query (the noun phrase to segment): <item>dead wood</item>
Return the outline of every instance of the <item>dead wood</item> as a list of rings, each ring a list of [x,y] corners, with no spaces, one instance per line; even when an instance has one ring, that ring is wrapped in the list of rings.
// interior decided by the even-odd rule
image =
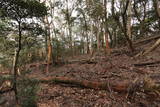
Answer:
[[[2,94],[13,91],[13,88],[6,88],[8,89],[0,90],[0,94]]]
[[[43,78],[38,80],[39,82],[44,83],[52,83],[63,84],[67,84],[73,86],[73,85],[76,86],[84,88],[89,88],[97,90],[97,89],[100,90],[104,90],[108,91],[112,90],[118,92],[125,93],[129,95],[131,95],[136,92],[139,91],[144,90],[144,92],[148,91],[149,90],[155,92],[160,92],[160,86],[156,84],[150,84],[146,85],[146,84],[148,81],[140,79],[135,79],[137,80],[130,82],[132,81],[105,81],[101,82],[93,81],[83,80],[79,80],[74,78],[64,77],[46,77],[48,78]]]
[[[83,59],[81,60],[73,60],[67,61],[67,64],[72,64],[76,63],[83,64],[96,64],[98,62],[92,59],[91,60],[89,59]]]
[[[160,59],[159,61],[150,62],[138,63],[134,64],[134,66],[145,66],[150,65],[159,64],[160,63]]]
[[[159,39],[154,43],[156,44],[153,44],[150,48],[143,52],[138,53],[135,57],[143,56],[146,55],[156,49],[160,44],[160,39]]]
[[[100,82],[94,81],[82,80],[78,80],[73,78],[63,77],[52,77],[48,78],[45,78],[38,80],[43,83],[48,83],[52,82],[56,83],[60,83],[73,85],[81,87],[94,89],[107,90],[111,89],[118,92],[127,92],[127,91],[129,87],[131,83],[132,85],[132,82],[126,81],[111,82],[105,81],[107,82]]]
[[[135,45],[137,45],[150,42],[151,41],[156,40],[160,38],[160,35],[156,34],[155,35],[157,36],[151,36],[146,39],[139,40],[133,43]]]

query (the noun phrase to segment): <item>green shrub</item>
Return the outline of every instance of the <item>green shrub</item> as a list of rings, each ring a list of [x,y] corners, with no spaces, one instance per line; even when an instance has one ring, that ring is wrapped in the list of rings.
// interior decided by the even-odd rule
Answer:
[[[18,95],[21,107],[37,107],[37,102],[36,104],[37,98],[36,93],[38,90],[38,85],[36,81],[32,79],[29,79],[25,78],[21,80],[20,80],[18,84]]]

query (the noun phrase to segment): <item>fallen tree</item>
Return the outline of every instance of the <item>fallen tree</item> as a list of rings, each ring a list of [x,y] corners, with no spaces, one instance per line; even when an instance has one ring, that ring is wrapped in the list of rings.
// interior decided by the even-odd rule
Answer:
[[[100,82],[84,80],[78,80],[73,78],[65,77],[46,77],[48,78],[43,78],[39,80],[38,81],[42,83],[48,83],[65,84],[72,85],[72,86],[74,85],[80,87],[89,88],[94,89],[111,91],[112,90],[118,92],[127,93],[129,95],[134,93],[135,92],[139,91],[143,89],[145,92],[145,90],[148,91],[148,90],[155,91],[155,90],[159,92],[160,92],[160,86],[158,85],[147,83],[149,82],[145,80],[147,79],[137,79],[137,78],[133,81],[108,81]]]
[[[130,83],[131,82],[126,81],[115,83],[117,82],[98,82],[94,81],[82,80],[78,80],[73,78],[63,77],[50,77],[48,78],[49,77],[38,80],[42,83],[51,83],[49,82],[60,83],[74,85],[81,87],[95,89],[107,90],[112,89],[115,91],[122,92],[126,92],[128,87]]]
[[[65,63],[68,64],[72,64],[76,63],[81,64],[98,64],[96,63],[98,62],[93,59],[82,59],[80,60],[70,60]]]
[[[9,92],[13,91],[13,86],[12,88],[8,88],[6,89],[0,90],[0,94],[8,93]]]
[[[159,61],[150,62],[138,63],[134,64],[134,66],[145,66],[150,65],[159,64],[160,63],[160,59]]]
[[[135,57],[143,56],[146,55],[156,49],[160,44],[160,39],[158,39],[150,48],[143,52],[138,53]]]
[[[127,97],[129,95],[133,95],[135,92],[143,90],[142,92],[146,92],[144,93],[151,92],[160,93],[160,84],[157,85],[152,79],[148,78],[139,79],[137,78],[133,81],[126,80],[122,81],[97,81],[81,80],[73,78],[67,77],[44,77],[46,78],[36,79],[35,82],[37,83],[52,84],[50,83],[59,84],[67,84],[69,86],[74,86],[84,88],[88,88],[98,90],[105,90],[110,92],[113,91],[124,93],[126,93]],[[6,88],[2,90],[0,90],[0,94],[6,93],[14,90],[13,89],[11,86],[10,88]]]
[[[156,40],[160,38],[159,32],[155,34],[157,36],[151,36],[145,39],[139,40],[133,43],[135,45],[137,45],[150,42],[151,41]]]

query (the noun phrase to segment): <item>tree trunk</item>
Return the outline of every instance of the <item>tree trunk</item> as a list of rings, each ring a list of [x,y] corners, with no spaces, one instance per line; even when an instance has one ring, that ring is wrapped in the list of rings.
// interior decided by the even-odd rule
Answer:
[[[127,20],[126,22],[127,17],[126,12],[128,8],[129,2],[129,0],[126,1],[126,5],[124,6],[124,10],[121,14],[122,18],[122,23],[120,22],[119,17],[118,18],[115,14],[115,9],[114,5],[115,1],[113,0],[112,1],[112,7],[111,5],[112,9],[112,12],[113,16],[119,27],[123,32],[127,42],[129,48],[131,52],[134,52],[134,48],[132,42],[127,34]]]
[[[51,26],[47,17],[46,15],[45,20],[47,21],[44,21],[46,28],[45,26],[46,30],[46,40],[47,44],[46,42],[47,46],[47,61],[46,74],[49,70],[49,68],[51,61],[51,56],[53,58],[52,54],[53,55],[52,46],[51,42],[52,44],[51,37],[51,30],[50,26]],[[52,58],[52,60],[53,60],[53,59]]]
[[[69,35],[67,36],[69,36],[69,40],[70,42],[69,46],[71,50],[71,55],[73,58],[74,54],[73,47],[72,34],[72,25],[71,18],[71,14],[69,10],[69,6],[68,5],[69,5],[68,0],[66,0],[67,4],[67,12],[66,15],[67,19],[68,31]]]
[[[156,0],[157,4],[156,8],[157,6],[157,11],[159,18],[158,22],[159,24],[159,29],[160,27],[160,1]]]
[[[83,16],[85,24],[85,34],[87,41],[87,46],[86,44],[87,48],[87,53],[88,55],[90,51],[89,50],[89,41],[88,32],[88,28],[86,18],[84,13]]]
[[[51,40],[49,39],[51,39],[49,35],[48,48],[47,61],[46,73],[49,72],[49,67],[51,62],[52,50]]]
[[[47,30],[44,32],[46,32],[45,35],[45,51],[46,53],[45,52],[46,56],[48,52],[48,42],[47,38],[48,40],[47,36],[48,38],[47,34]],[[45,57],[45,62],[47,60]]]
[[[18,99],[17,86],[17,66],[19,58],[19,56],[21,49],[21,40],[22,36],[21,25],[21,21],[18,21],[18,29],[19,33],[18,44],[17,43],[18,46],[16,50],[15,49],[15,54],[13,62],[13,66],[12,71],[14,74],[13,84],[13,88],[15,95],[16,102],[18,103]]]
[[[159,92],[160,86],[157,84],[150,84],[150,82],[149,82],[144,79],[142,80],[141,78],[140,81],[137,77],[134,81],[130,82],[132,81],[104,81],[102,82],[96,81],[80,80],[68,77],[46,77],[48,78],[43,78],[39,80],[38,81],[42,83],[52,83],[67,84],[76,86],[84,88],[89,88],[97,90],[104,90],[109,91],[109,92],[113,90],[114,91],[120,92],[123,93],[127,93],[127,97],[129,95],[133,95],[134,93],[143,89],[145,93],[146,92],[149,90],[152,90],[158,92]],[[142,85],[142,83],[149,84],[147,85]]]
[[[69,29],[69,36],[70,44],[71,54],[72,58],[74,55],[73,46],[72,42],[73,44],[72,37],[72,29],[70,25],[68,25]]]
[[[127,35],[128,35],[130,40],[132,40],[131,29],[131,0],[129,0],[128,11],[127,10],[128,14],[127,27]]]
[[[99,29],[100,31],[100,26],[98,22],[97,24],[97,31],[96,35],[97,41],[97,50],[99,53],[100,49],[100,33]]]
[[[129,35],[127,34],[127,30],[126,26],[127,28],[125,15],[122,16],[123,20],[123,27],[125,28],[122,28],[124,33],[124,35],[127,41],[129,48],[131,52],[134,52],[134,48],[131,40],[129,37]]]
[[[93,38],[94,36],[93,25],[92,21],[90,21],[91,23],[90,22],[91,27],[90,25],[91,31],[90,37],[91,41],[90,46],[91,47],[90,52],[90,54],[93,54],[94,48],[93,43],[94,45],[94,39]]]
[[[110,49],[108,36],[109,32],[107,31],[110,31],[106,29],[108,29],[107,14],[107,0],[104,0],[105,13],[104,16],[105,14],[104,21],[104,33],[105,41],[106,53],[110,54],[111,49]]]
[[[151,47],[142,54],[145,55],[154,50],[160,45],[160,39],[158,39],[154,45],[151,46],[153,47]]]
[[[160,20],[160,1],[158,0],[157,1],[157,12]]]
[[[115,91],[122,92],[127,92],[128,89],[131,83],[132,82],[127,81],[117,82],[108,82],[110,81],[106,82],[98,82],[94,81],[82,80],[78,80],[73,78],[63,77],[48,77],[46,78],[40,79],[39,81],[43,83],[47,83],[52,82],[58,83],[69,84],[78,86],[86,88],[96,89],[105,90],[109,90],[111,89]]]

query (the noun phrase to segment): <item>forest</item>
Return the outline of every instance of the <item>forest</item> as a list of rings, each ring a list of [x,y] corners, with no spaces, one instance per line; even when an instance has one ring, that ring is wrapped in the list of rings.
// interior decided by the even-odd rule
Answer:
[[[159,107],[160,105],[160,0],[0,0],[0,107]]]

